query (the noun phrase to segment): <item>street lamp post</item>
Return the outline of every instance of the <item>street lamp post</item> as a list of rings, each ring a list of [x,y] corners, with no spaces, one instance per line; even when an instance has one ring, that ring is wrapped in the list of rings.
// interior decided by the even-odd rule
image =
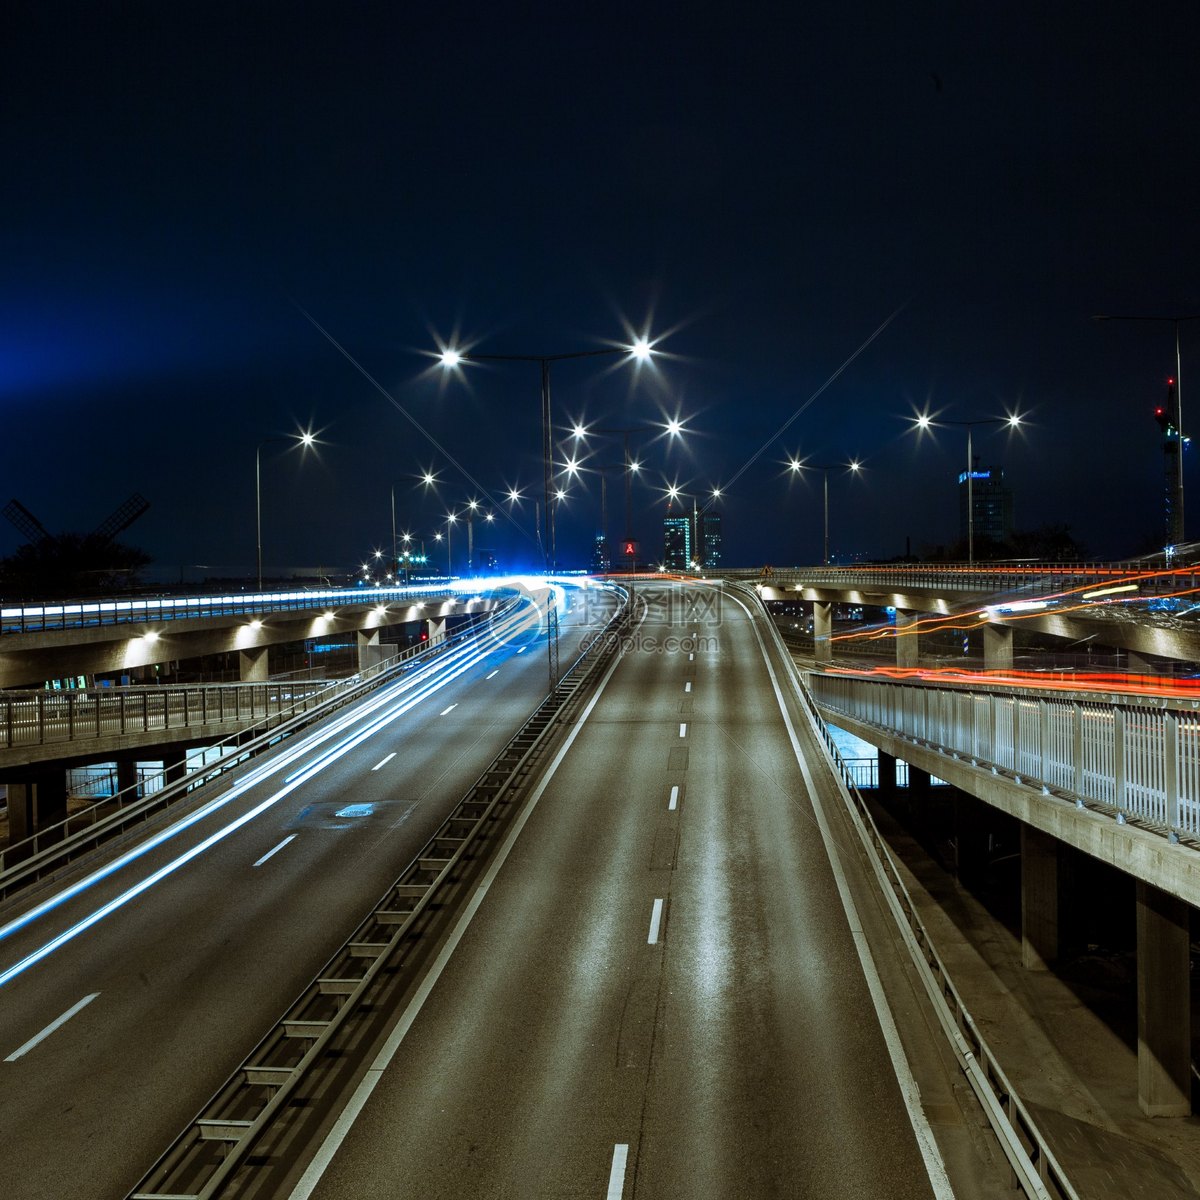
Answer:
[[[1184,524],[1184,496],[1182,394],[1180,337],[1180,327],[1182,323],[1200,320],[1200,314],[1172,315],[1113,315],[1101,314],[1092,318],[1098,321],[1111,321],[1167,323],[1173,324],[1176,356],[1175,389],[1176,418],[1178,426],[1179,452],[1177,456],[1175,489],[1176,501],[1173,516],[1173,544],[1177,545],[1185,541]]]
[[[619,427],[611,428],[599,427],[587,428],[577,425],[572,434],[577,441],[584,440],[589,434],[621,436],[623,451],[624,494],[625,512],[625,529],[624,540],[627,545],[634,545],[631,520],[632,498],[632,479],[641,469],[641,463],[632,456],[630,441],[631,435],[651,433],[661,436],[664,432],[672,438],[680,437],[684,430],[680,421],[674,418],[660,426]],[[607,521],[602,502],[602,532],[607,541]],[[630,574],[636,564],[630,562]]]
[[[631,346],[616,346],[551,355],[510,355],[484,354],[447,348],[440,353],[440,361],[445,368],[457,368],[461,363],[480,362],[529,362],[539,364],[541,381],[540,402],[543,479],[543,505],[538,521],[537,536],[546,570],[550,572],[552,550],[548,544],[552,533],[552,432],[550,386],[550,370],[553,363],[573,359],[581,359],[622,354],[631,356],[640,362],[648,360],[652,353],[651,343],[645,338],[640,338]],[[554,605],[547,603],[547,638],[550,690],[558,684],[558,640],[557,611]],[[543,538],[543,522],[546,526]]]
[[[285,437],[268,437],[257,444],[255,452],[256,535],[257,588],[260,592],[263,587],[262,540],[261,465],[261,451],[266,445],[279,444],[299,445],[306,449],[312,446],[315,440],[314,435],[308,431],[295,438]]]
[[[1021,421],[1020,414],[1011,414],[1007,417],[976,418],[971,420],[949,421],[935,421],[923,414],[916,418],[916,427],[923,432],[935,425],[946,425],[967,428],[967,466],[966,470],[968,525],[968,566],[974,566],[974,536],[975,514],[973,499],[974,459],[973,452],[973,427],[980,425],[1007,425],[1011,429],[1019,428]]]
[[[823,565],[828,566],[830,561],[829,546],[829,471],[834,470],[846,470],[857,474],[861,469],[861,463],[857,460],[850,460],[843,464],[807,463],[794,459],[788,464],[793,472],[809,469],[820,470],[823,476]]]

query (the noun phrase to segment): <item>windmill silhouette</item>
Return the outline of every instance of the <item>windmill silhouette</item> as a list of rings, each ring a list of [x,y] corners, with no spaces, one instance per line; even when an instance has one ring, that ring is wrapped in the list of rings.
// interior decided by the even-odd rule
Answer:
[[[86,537],[94,546],[102,546],[110,543],[149,509],[149,502],[135,492],[106,518]],[[60,540],[54,535],[50,534],[34,514],[19,501],[13,497],[1,512],[33,546],[39,546]]]

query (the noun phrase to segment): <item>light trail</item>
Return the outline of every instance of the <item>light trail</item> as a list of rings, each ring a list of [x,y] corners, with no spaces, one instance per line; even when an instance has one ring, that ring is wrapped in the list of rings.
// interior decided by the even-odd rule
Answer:
[[[324,744],[382,707],[395,703],[397,697],[415,689],[420,689],[417,694],[380,719],[376,719],[360,733],[321,755],[284,781],[286,790],[276,793],[276,800],[292,790],[288,785],[305,780],[339,758],[386,724],[409,711],[418,703],[497,650],[496,645],[489,641],[481,648],[482,634],[468,645],[452,651],[385,689],[384,694],[367,701],[352,712],[336,718],[330,727],[304,739],[302,743],[279,758],[252,770],[243,780],[190,815],[179,820],[119,857],[0,927],[0,942],[89,889],[224,807],[248,791],[297,762],[316,747]],[[0,974],[0,986],[13,976]],[[448,666],[456,669],[446,675]]]

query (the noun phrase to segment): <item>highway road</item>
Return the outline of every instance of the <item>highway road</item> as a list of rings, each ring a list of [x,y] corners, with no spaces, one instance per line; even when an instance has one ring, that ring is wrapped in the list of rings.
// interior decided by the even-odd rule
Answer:
[[[856,935],[879,918],[853,904],[867,894],[843,831],[836,865],[825,845],[833,787],[816,776],[818,755],[784,679],[783,656],[767,644],[745,606],[714,588],[682,585],[650,590],[657,597],[544,788],[531,796],[523,825],[493,874],[423,1005],[406,1011],[314,1157],[286,1186],[292,1200],[472,1197],[721,1200],[731,1197],[920,1198],[953,1194],[905,1056],[928,1032],[897,1036],[892,1014],[912,1016],[911,1003],[875,1006],[883,985]],[[934,1048],[920,1063],[922,1098],[949,1095]],[[902,975],[885,944],[874,953],[892,988]]]
[[[347,935],[542,699],[547,685],[545,642],[520,637],[462,658],[452,670],[446,655],[422,684],[414,675],[216,783],[139,835],[139,854],[73,895],[68,887],[119,861],[129,843],[89,860],[51,888],[0,908],[0,1123],[5,1139],[0,1188],[5,1200],[123,1197]],[[612,611],[610,598],[564,617],[562,659],[564,666],[601,608]]]

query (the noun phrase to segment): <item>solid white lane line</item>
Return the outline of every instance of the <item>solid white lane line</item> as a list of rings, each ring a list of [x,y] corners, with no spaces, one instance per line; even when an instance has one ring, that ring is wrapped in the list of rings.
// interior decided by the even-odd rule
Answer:
[[[298,835],[292,834],[285,838],[272,849],[253,864],[254,867],[259,867],[267,861],[280,850],[292,841]]]
[[[827,819],[824,807],[791,719],[763,638],[747,606],[736,597],[731,597],[746,613],[766,667],[791,746],[807,787],[854,943],[913,1132],[935,1196],[939,1200],[954,1200],[954,1191],[949,1181],[942,1155],[924,1109],[919,1088],[911,1069],[846,877],[839,852]]]
[[[381,761],[371,768],[372,771],[377,771],[389,762],[396,756],[396,752],[392,752],[387,755]]]
[[[457,703],[450,705],[439,714],[440,716],[444,716],[451,712],[456,706],[457,708]]]
[[[656,898],[653,903],[648,939],[648,944],[652,945],[657,943],[659,934],[663,905],[663,898]]]
[[[671,789],[669,801],[669,810],[675,810],[677,806],[679,791],[678,785],[673,785]]]
[[[681,723],[679,727],[679,736],[682,738],[686,737],[687,731],[687,723]]]
[[[621,1200],[623,1193],[624,1181],[629,1147],[628,1144],[616,1144],[614,1148],[607,1191],[606,1200]]]
[[[5,1062],[13,1062],[20,1058],[63,1025],[92,1001],[98,997],[100,993],[93,993],[86,996],[61,1015],[18,1049],[4,1059]]]
[[[618,656],[612,662],[583,712],[514,823],[482,881],[402,1016],[291,1194],[289,1200],[308,1200],[404,1040],[479,908],[537,804],[602,695],[611,677],[622,660]]]
[[[485,677],[485,681],[489,680],[499,673],[499,668],[491,672]]]
[[[685,687],[684,689],[685,693],[690,693],[692,689],[692,685],[690,681],[685,682]]]

